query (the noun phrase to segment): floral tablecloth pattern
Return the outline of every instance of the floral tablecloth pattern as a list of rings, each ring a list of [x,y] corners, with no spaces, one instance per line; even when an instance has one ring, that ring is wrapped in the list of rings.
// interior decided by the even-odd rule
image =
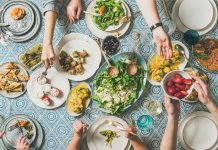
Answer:
[[[26,93],[23,95],[15,99],[10,99],[0,96],[0,112],[5,118],[13,114],[26,114],[31,116],[38,120],[44,129],[45,140],[42,146],[42,150],[61,150],[65,149],[72,136],[72,125],[76,118],[68,115],[64,105],[59,108],[52,110],[46,110],[38,107],[33,104]],[[0,64],[9,61],[18,62],[18,55],[23,52],[36,43],[42,43],[43,39],[44,25],[44,19],[43,17],[41,28],[36,36],[32,39],[24,43],[17,43],[9,42],[4,46],[0,44]],[[162,114],[154,118],[154,124],[152,128],[141,131],[138,131],[140,138],[153,150],[159,149],[161,140],[166,126],[167,116],[165,109]],[[163,102],[163,92],[160,86],[153,86],[147,82],[145,92],[141,99],[133,106],[124,113],[121,117],[128,122],[132,116],[132,118],[136,119],[143,114],[147,114],[146,110],[144,107],[144,102],[149,99],[156,100]],[[60,14],[54,34],[54,45],[56,45],[61,38],[63,36],[68,33],[75,32],[86,34],[93,38],[92,33],[88,30],[84,20],[84,16],[81,16],[81,20],[75,24],[69,25],[66,18],[66,12],[62,11]],[[140,33],[145,32],[143,33],[151,34],[148,26],[142,16],[138,16],[132,23],[131,30],[121,40],[121,52],[131,51],[133,40],[133,31]],[[181,111],[180,120],[184,118],[189,113],[200,110],[208,111],[202,104],[198,103],[190,104],[181,102]],[[81,118],[85,123],[90,124],[96,119],[107,114],[97,111],[95,104],[91,104],[91,110],[81,117]],[[217,101],[218,99],[218,75],[206,71],[206,73],[209,77],[210,81],[210,90]],[[155,52],[155,46],[153,45],[142,44],[139,50],[146,60]],[[161,1],[157,0],[158,10],[164,25],[167,26],[168,20],[165,15]],[[171,36],[172,40],[178,40],[184,43],[183,34],[177,30]],[[125,0],[133,12],[139,11],[135,0]],[[218,38],[218,27],[206,35],[211,37]],[[43,0],[30,0],[37,5],[42,13]],[[170,12],[171,12],[175,0],[167,0],[167,5]],[[85,9],[92,0],[82,0]],[[0,0],[0,6],[1,6],[8,0]],[[183,149],[178,142],[177,149],[179,150]],[[191,59],[192,63],[197,66],[199,65]],[[76,82],[71,82],[72,86]],[[214,1],[218,4],[218,0]],[[65,10],[64,5],[62,10]],[[91,80],[87,81],[91,83]]]

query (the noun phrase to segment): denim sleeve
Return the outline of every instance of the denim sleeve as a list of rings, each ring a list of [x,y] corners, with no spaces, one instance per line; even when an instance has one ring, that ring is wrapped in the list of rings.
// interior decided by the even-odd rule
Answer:
[[[59,14],[59,10],[62,5],[64,0],[44,0],[43,3],[43,14],[46,15],[44,14],[48,11],[53,11],[57,13],[58,14]]]

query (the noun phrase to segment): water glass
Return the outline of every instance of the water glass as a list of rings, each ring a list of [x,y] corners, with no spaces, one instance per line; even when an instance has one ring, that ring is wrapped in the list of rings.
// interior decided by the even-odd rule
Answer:
[[[187,44],[191,45],[195,45],[200,39],[200,36],[198,32],[194,30],[189,30],[185,32],[184,35],[184,40]]]
[[[151,128],[153,125],[153,120],[151,116],[147,115],[142,115],[142,117],[141,115],[137,121],[137,125],[140,130],[144,130],[148,128]]]

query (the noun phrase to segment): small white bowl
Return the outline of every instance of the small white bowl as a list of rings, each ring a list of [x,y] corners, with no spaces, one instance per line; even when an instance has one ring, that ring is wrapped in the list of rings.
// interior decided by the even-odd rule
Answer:
[[[171,98],[177,100],[182,100],[174,96],[169,95],[167,92],[167,88],[166,83],[170,80],[174,79],[176,74],[180,74],[183,78],[188,79],[192,79],[190,75],[187,73],[183,71],[176,70],[172,71],[166,74],[164,78],[162,79],[161,86],[164,91],[164,93],[170,97]],[[188,95],[187,96],[182,99],[184,99],[189,96],[192,92],[193,88],[192,84],[190,88],[187,92],[188,92]]]

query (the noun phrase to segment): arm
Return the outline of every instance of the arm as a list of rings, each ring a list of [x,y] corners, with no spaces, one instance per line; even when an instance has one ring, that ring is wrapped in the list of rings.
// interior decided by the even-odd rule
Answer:
[[[81,121],[77,120],[73,125],[74,135],[66,149],[67,150],[79,150],[80,148],[80,142],[83,135],[86,131],[87,127],[87,125],[82,123]]]
[[[124,128],[125,130],[124,129],[125,133],[125,136],[128,138],[134,149],[135,150],[149,150],[147,146],[144,144],[142,142],[138,137],[132,134],[133,133],[137,134],[137,132],[135,126],[128,126]]]
[[[209,91],[208,85],[202,80],[198,77],[194,76],[191,77],[196,81],[194,84],[194,88],[198,93],[198,97],[201,103],[205,105],[211,113],[212,114],[214,118],[217,122],[218,124],[218,106],[217,108],[216,103],[215,101],[211,95],[211,93]]]
[[[139,8],[141,11],[145,19],[149,26],[151,26],[159,22],[160,22],[160,17],[159,17],[157,9],[155,0],[136,0],[137,4],[138,4]]]
[[[130,140],[130,142],[133,146],[134,150],[149,150],[147,146],[143,144],[139,138],[138,137],[134,138],[136,139]]]
[[[169,117],[168,115],[168,120],[167,125],[165,130],[164,135],[161,142],[160,150],[175,150],[176,148],[177,135],[178,123],[178,118],[174,117]]]
[[[165,95],[164,99],[165,105],[166,111],[167,109],[168,116],[168,120],[166,128],[161,142],[160,150],[176,150],[177,135],[178,123],[179,119],[180,109],[179,101],[175,100],[171,100],[168,96]]]
[[[75,136],[74,136],[70,142],[71,143],[67,146],[66,150],[79,150],[80,148],[80,143],[81,137]]]
[[[211,99],[206,105],[206,106],[213,116],[217,123],[218,125],[218,105],[217,107],[214,99]]]
[[[153,37],[155,42],[157,46],[158,54],[164,57],[164,59],[170,59],[168,58],[172,57],[172,48],[171,41],[169,37],[165,31],[164,31],[162,26],[160,26],[158,27],[152,31],[153,33]],[[160,22],[160,17],[159,17],[157,9],[155,0],[136,0],[137,3],[145,19],[149,26],[150,27],[155,24]]]

